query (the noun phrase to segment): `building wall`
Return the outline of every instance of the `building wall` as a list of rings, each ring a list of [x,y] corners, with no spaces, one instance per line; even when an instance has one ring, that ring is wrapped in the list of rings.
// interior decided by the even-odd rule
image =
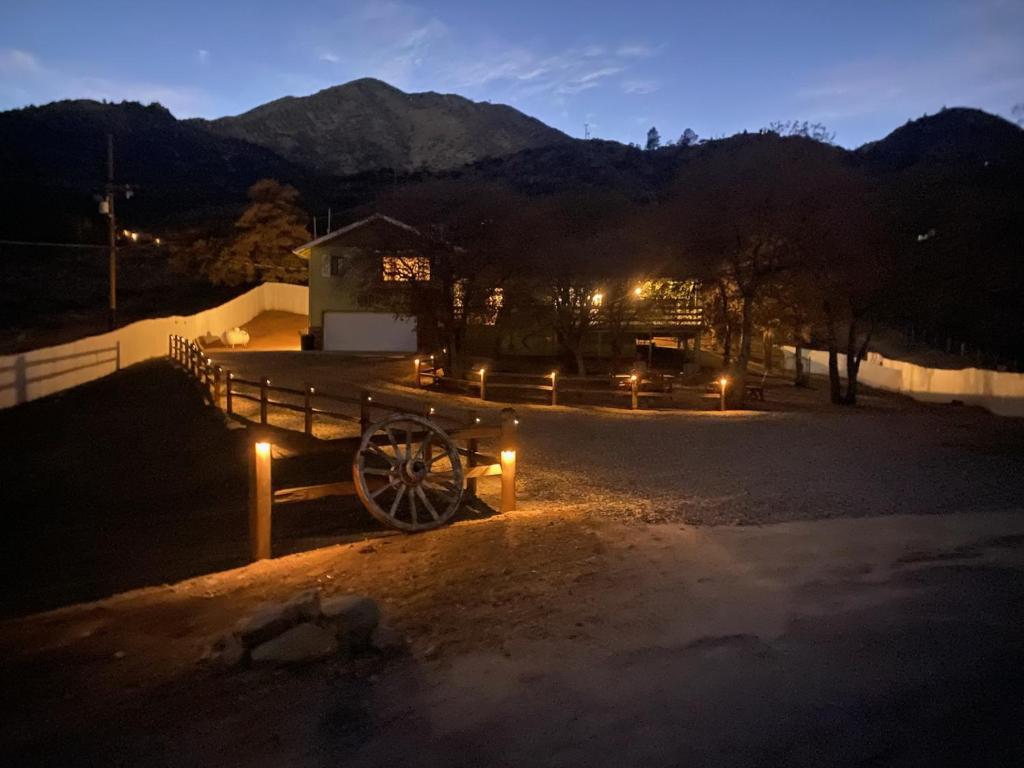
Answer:
[[[973,368],[957,369],[941,369],[929,368],[903,361],[889,359],[877,353],[870,353],[860,367],[857,380],[868,386],[907,395],[919,401],[948,403],[954,400],[983,407],[998,415],[1024,417],[1024,374]],[[803,350],[804,366],[810,373],[828,375],[828,352],[819,350]],[[793,347],[782,347],[785,367],[791,371],[795,365]],[[846,356],[839,354],[840,375],[845,378]]]
[[[304,314],[308,306],[308,289],[304,286],[275,283],[265,283],[219,306],[188,316],[175,316],[138,321],[111,332],[81,339],[61,345],[0,357],[0,409],[59,392],[115,372],[123,367],[168,354],[168,336],[176,334],[192,339],[207,334],[221,335],[225,331],[244,324],[264,311],[275,310]]]
[[[383,220],[374,220],[311,249],[309,263],[309,315],[311,328],[322,329],[324,313],[336,311],[376,311],[393,314],[402,310],[399,301],[389,302],[385,286],[381,286],[381,292],[376,301],[369,304],[360,302],[360,294],[379,276],[381,256],[398,252],[419,251],[423,244],[421,239],[414,233]],[[332,257],[342,257],[346,266],[342,274],[331,276],[329,267]]]

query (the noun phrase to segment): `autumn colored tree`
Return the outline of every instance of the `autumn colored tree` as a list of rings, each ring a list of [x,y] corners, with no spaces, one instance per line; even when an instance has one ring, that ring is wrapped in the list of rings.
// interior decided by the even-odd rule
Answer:
[[[308,264],[291,251],[311,238],[306,226],[307,214],[298,206],[299,192],[292,187],[270,179],[263,179],[253,184],[248,191],[250,204],[234,225],[235,235],[203,268],[208,279],[215,285],[239,285],[263,282],[304,283],[308,278]]]

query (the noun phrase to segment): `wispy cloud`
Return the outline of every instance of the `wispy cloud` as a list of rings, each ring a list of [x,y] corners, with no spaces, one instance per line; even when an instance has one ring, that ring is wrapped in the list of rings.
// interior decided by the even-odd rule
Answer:
[[[208,63],[210,56],[210,51],[202,48],[197,50],[195,55],[197,60],[200,64],[204,64]]]
[[[0,75],[18,75],[38,73],[41,68],[38,60],[32,53],[18,49],[0,49]]]
[[[923,56],[891,54],[856,60],[828,69],[806,83],[793,94],[792,107],[799,116],[811,119],[836,122],[900,113],[910,116],[935,111],[941,107],[971,105],[1005,113],[1013,102],[1024,96],[1024,46],[1020,45],[1019,32],[1024,26],[1024,4],[990,0],[976,0],[954,8],[953,22],[960,29],[959,43]]]
[[[351,9],[333,23],[305,29],[297,46],[320,52],[318,59],[337,64],[347,77],[370,76],[385,80],[405,90],[452,90],[478,97],[477,92],[486,90],[486,95],[515,103],[525,99],[550,98],[550,103],[561,105],[566,98],[601,87],[628,75],[641,59],[657,55],[659,49],[642,41],[591,42],[552,51],[530,46],[512,44],[485,34],[471,35],[446,23],[443,19],[416,6],[390,0],[370,1]],[[332,53],[342,47],[346,53],[343,59]]]
[[[662,46],[653,46],[642,43],[632,43],[619,46],[616,50],[616,55],[623,58],[650,58],[659,54],[662,50]]]
[[[195,87],[164,84],[128,79],[115,79],[85,75],[43,62],[39,57],[29,52],[17,49],[0,49],[0,101],[12,105],[30,101],[38,103],[67,98],[115,101],[130,100],[146,103],[159,102],[179,117],[199,114],[207,99],[204,92]]]
[[[624,93],[635,95],[644,95],[652,93],[660,89],[660,83],[653,80],[627,80],[622,83],[622,89]]]

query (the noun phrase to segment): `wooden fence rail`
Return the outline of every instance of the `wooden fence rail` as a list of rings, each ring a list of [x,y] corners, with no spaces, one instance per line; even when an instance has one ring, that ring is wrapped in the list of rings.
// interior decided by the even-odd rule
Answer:
[[[471,378],[458,378],[441,374],[434,364],[432,355],[428,360],[417,358],[414,362],[414,382],[417,387],[432,386],[453,386],[470,391],[475,391],[482,400],[488,400],[488,392],[493,390],[547,393],[544,399],[552,406],[557,405],[561,394],[584,395],[596,395],[629,398],[630,409],[638,410],[644,400],[672,397],[670,391],[645,390],[643,385],[656,385],[664,383],[663,379],[627,374],[602,377],[560,375],[556,370],[546,374],[491,372],[485,367],[473,371]]]
[[[465,458],[464,480],[468,498],[476,497],[478,478],[495,476],[501,479],[501,512],[513,511],[516,505],[515,479],[518,448],[518,419],[512,408],[503,409],[499,423],[487,423],[474,411],[440,412],[434,407],[394,402],[366,389],[356,394],[327,393],[308,383],[301,389],[273,384],[269,378],[249,379],[235,376],[233,372],[215,364],[194,341],[172,335],[169,339],[168,351],[171,359],[190,375],[210,403],[222,408],[231,417],[242,420],[235,410],[236,401],[243,400],[258,404],[260,426],[268,426],[272,409],[303,414],[303,434],[312,439],[317,419],[324,418],[358,424],[362,436],[382,412],[418,415],[447,425],[443,431],[455,442],[459,454]],[[254,440],[250,476],[250,530],[254,560],[270,556],[270,516],[272,505],[335,495],[352,495],[355,486],[351,481],[275,490],[271,488],[270,454],[265,442]],[[498,441],[498,456],[480,452],[481,440]],[[350,411],[332,407],[321,407],[323,403],[352,407]],[[279,396],[301,397],[301,402],[288,402]]]

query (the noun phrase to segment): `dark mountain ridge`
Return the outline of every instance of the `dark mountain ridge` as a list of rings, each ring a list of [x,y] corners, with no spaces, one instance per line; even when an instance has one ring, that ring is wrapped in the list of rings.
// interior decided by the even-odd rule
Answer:
[[[289,96],[264,104],[240,115],[210,121],[200,120],[190,121],[218,135],[238,138],[267,148],[286,158],[322,173],[345,175],[382,168],[404,171],[448,169],[490,157],[569,140],[566,135],[506,105],[475,102],[455,94],[407,93],[376,79],[363,78],[302,97]]]

